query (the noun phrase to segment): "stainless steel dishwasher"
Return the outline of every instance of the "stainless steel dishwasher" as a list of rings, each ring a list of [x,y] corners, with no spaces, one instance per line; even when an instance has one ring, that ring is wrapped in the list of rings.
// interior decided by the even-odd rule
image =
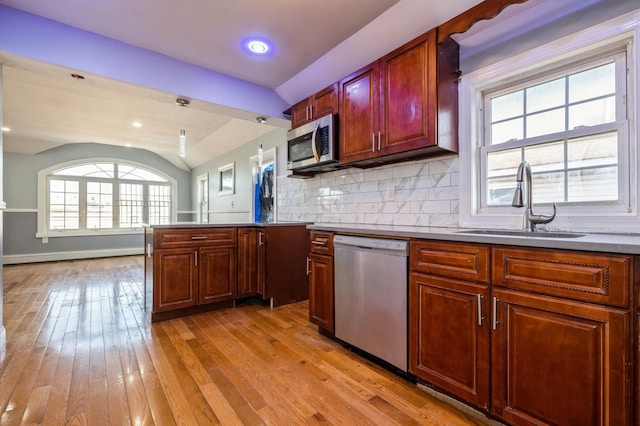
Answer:
[[[335,329],[335,336],[340,340],[375,356],[406,372],[408,368],[407,349],[407,299],[408,295],[407,272],[407,259],[408,245],[407,241],[338,235],[334,237]]]

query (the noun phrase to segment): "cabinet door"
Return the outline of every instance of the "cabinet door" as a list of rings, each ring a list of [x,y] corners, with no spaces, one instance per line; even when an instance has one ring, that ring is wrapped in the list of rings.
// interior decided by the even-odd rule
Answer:
[[[330,256],[319,255],[311,253],[309,256],[309,318],[311,322],[317,325],[321,328],[332,333],[334,332],[334,288],[333,275],[334,271],[333,264],[333,258]]]
[[[630,346],[630,315],[627,311],[508,290],[492,290],[492,298],[496,315],[491,338],[492,354],[492,411],[511,424],[596,425],[624,425],[630,423]]]
[[[196,248],[178,248],[176,249],[155,249],[153,267],[154,286],[153,303],[153,312],[161,312],[193,306],[197,304],[198,296],[198,271],[196,263]]]
[[[328,114],[337,112],[338,108],[338,94],[337,83],[319,92],[312,96],[310,106],[312,118],[315,119]]]
[[[340,112],[339,116],[340,124],[340,138],[339,142],[340,150],[340,163],[347,163],[377,156],[378,142],[379,107],[378,80],[378,62],[364,68],[340,81]]]
[[[237,297],[240,298],[256,296],[258,293],[258,279],[257,275],[258,259],[257,243],[258,237],[258,230],[254,228],[242,228],[238,230],[238,272]]]
[[[435,32],[430,32],[425,36],[413,41],[410,45],[402,47],[384,57],[381,61],[381,115],[382,119],[381,128],[381,148],[384,154],[390,154],[424,147],[436,144],[435,119],[436,97],[436,74],[435,70],[436,52]]]
[[[236,246],[223,246],[221,247],[210,247],[200,248],[199,253],[199,303],[202,304],[234,299],[236,295],[237,283],[236,279],[237,275],[237,267]]]
[[[310,113],[309,98],[307,98],[302,101],[297,103],[291,107],[291,129],[295,128],[310,121],[311,119]]]
[[[489,286],[417,273],[410,273],[409,311],[409,358],[410,372],[422,379],[434,384],[474,405],[486,409],[489,401],[489,337],[490,333],[489,320]]]

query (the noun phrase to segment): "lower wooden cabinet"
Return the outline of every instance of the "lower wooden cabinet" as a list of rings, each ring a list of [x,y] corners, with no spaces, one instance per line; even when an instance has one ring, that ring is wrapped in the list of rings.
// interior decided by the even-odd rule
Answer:
[[[238,265],[237,288],[237,298],[256,297],[261,293],[258,288],[258,235],[259,231],[255,228],[240,228],[238,231]]]
[[[333,257],[329,256],[310,253],[308,260],[309,282],[309,318],[311,322],[330,333],[334,333],[334,272]]]
[[[489,409],[489,338],[490,334],[489,317],[489,285],[479,284],[418,273],[411,273],[409,288],[410,309],[409,316],[409,356],[411,373],[467,401],[480,408]]]
[[[153,294],[153,312],[162,312],[190,307],[196,305],[198,300],[198,269],[196,265],[196,255],[197,249],[189,248],[178,248],[174,249],[160,249],[155,251],[153,266],[154,287]]]
[[[631,425],[630,397],[631,393],[631,357],[629,340],[630,315],[628,311],[514,291],[493,289],[492,294],[496,311],[492,336],[492,412],[508,422],[520,425]]]
[[[309,255],[307,258],[307,273],[309,277],[309,321],[319,326],[320,330],[327,332],[331,335],[335,333],[334,290],[333,233],[320,231],[311,231],[309,235]]]
[[[224,246],[220,247],[210,247],[200,248],[198,254],[199,292],[199,304],[213,303],[218,302],[235,299],[237,292],[237,259],[235,246]]]
[[[519,425],[622,425],[639,424],[640,394],[633,382],[634,378],[640,382],[640,369],[632,367],[640,356],[640,306],[637,314],[631,310],[632,286],[638,284],[632,256],[560,250],[517,248],[496,246],[490,248],[490,255],[485,251],[489,246],[416,240],[411,243],[409,298],[410,372],[422,380],[510,424]]]

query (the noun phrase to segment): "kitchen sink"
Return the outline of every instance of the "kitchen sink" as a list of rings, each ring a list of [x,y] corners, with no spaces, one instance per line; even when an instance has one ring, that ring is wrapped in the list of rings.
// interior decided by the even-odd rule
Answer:
[[[509,230],[487,229],[471,229],[473,230],[456,231],[456,233],[467,234],[493,235],[500,236],[511,236],[530,237],[553,238],[576,238],[584,236],[585,234],[565,232],[553,232],[541,231],[535,232],[525,231]]]

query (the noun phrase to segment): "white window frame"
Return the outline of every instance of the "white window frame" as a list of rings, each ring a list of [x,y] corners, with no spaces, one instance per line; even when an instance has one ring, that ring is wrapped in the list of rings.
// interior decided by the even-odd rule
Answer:
[[[638,144],[638,96],[637,76],[640,69],[640,10],[622,16],[507,59],[462,77],[459,89],[460,121],[460,226],[470,227],[518,229],[522,227],[523,210],[509,206],[482,208],[480,189],[481,170],[479,153],[483,136],[483,93],[521,79],[523,75],[531,74],[553,64],[560,64],[604,48],[629,41],[627,52],[627,65],[629,70],[627,78],[627,107],[628,125],[623,131],[629,143],[628,155],[629,203],[626,209],[609,209],[603,212],[601,208],[565,205],[559,207],[556,219],[548,225],[548,229],[568,230],[626,232],[640,225],[638,171],[640,162]],[[533,205],[537,213],[550,213],[551,208]],[[620,157],[626,156],[628,152],[621,152]],[[619,167],[628,167],[625,163]]]
[[[110,162],[137,167],[148,170],[166,179],[169,185],[172,202],[170,213],[170,219],[173,223],[177,221],[177,181],[173,178],[165,173],[148,165],[128,160],[124,160],[116,158],[85,158],[57,164],[49,167],[38,172],[38,190],[37,229],[36,238],[64,237],[79,236],[111,235],[132,234],[139,234],[143,232],[141,228],[116,228],[68,230],[49,230],[48,225],[48,190],[47,179],[55,172],[59,170],[77,165],[89,163],[103,163]]]

